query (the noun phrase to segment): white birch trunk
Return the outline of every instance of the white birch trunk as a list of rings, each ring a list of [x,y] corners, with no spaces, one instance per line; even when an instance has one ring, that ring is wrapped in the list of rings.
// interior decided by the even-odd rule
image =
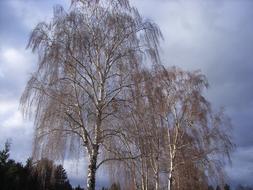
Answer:
[[[87,190],[95,190],[96,182],[96,172],[98,152],[99,146],[97,145],[93,147],[92,155],[90,155],[89,163],[88,168],[87,185]]]
[[[94,144],[92,144],[92,153],[90,156],[88,168],[87,185],[87,190],[95,190],[96,184],[96,177],[97,163],[99,151],[99,147],[101,135],[101,126],[102,122],[101,115],[101,106],[100,108],[104,95],[104,89],[102,75],[100,70],[98,70],[99,75],[99,79],[100,81],[98,87],[98,92],[97,107],[96,120],[95,131]],[[97,66],[99,65],[99,61],[97,61]]]
[[[175,157],[172,157],[170,161],[170,165],[168,177],[168,190],[172,190],[172,179],[173,165],[173,158]]]
[[[158,170],[155,174],[155,190],[159,190],[160,186],[159,181],[159,173]]]
[[[168,190],[172,190],[172,179],[171,181],[172,177],[172,172],[169,172],[168,177]]]

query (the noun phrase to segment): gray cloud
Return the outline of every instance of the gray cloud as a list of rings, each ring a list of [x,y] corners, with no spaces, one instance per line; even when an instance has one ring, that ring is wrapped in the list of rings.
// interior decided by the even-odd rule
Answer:
[[[253,162],[251,158],[253,147],[252,133],[253,97],[253,56],[252,52],[253,46],[253,2],[248,0],[242,1],[235,1],[221,0],[208,1],[194,0],[196,1],[184,0],[180,1],[176,0],[132,0],[132,3],[137,6],[142,14],[146,17],[155,21],[160,27],[164,35],[165,41],[161,43],[162,49],[162,58],[165,64],[179,66],[189,70],[201,69],[207,75],[211,87],[206,93],[208,97],[215,107],[225,106],[228,114],[232,119],[234,126],[234,130],[233,135],[238,148],[233,155],[233,167],[226,167],[231,179],[233,182],[250,183],[250,179],[246,176],[252,176],[252,172]],[[24,88],[25,83],[33,69],[37,58],[25,49],[29,34],[31,30],[37,22],[50,19],[52,15],[52,6],[59,3],[67,7],[68,0],[2,0],[0,3],[0,42],[0,120],[1,124],[0,129],[0,139],[1,147],[6,138],[12,138],[13,145],[12,154],[13,158],[23,161],[21,158],[25,158],[29,156],[31,148],[32,136],[32,124],[28,122],[23,121],[18,110],[18,100]],[[70,171],[72,182],[76,184],[82,181],[82,176],[76,178],[73,172]],[[99,181],[103,181],[103,173]]]
[[[230,175],[229,174],[230,180],[232,185],[236,186],[239,183],[246,185],[253,185],[252,181],[253,171],[253,164],[252,166],[253,158],[253,148],[251,147],[247,148],[243,148],[239,147],[236,152],[233,156],[233,168],[229,167],[227,167],[227,171]]]

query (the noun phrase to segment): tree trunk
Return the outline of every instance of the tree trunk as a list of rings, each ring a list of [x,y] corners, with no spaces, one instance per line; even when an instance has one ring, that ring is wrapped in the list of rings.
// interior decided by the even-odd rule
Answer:
[[[131,190],[138,190],[138,183],[136,177],[136,171],[135,164],[136,163],[132,162],[132,170],[131,174],[132,172],[133,184],[133,189]]]
[[[147,163],[147,161],[145,158],[146,162],[146,166],[145,179],[145,185],[146,183],[145,187],[146,185],[146,190],[150,189],[149,188],[149,171]]]
[[[159,190],[160,186],[159,181],[159,173],[157,170],[155,173],[155,190]]]
[[[90,155],[89,163],[88,168],[87,185],[87,190],[95,190],[96,182],[96,172],[98,152],[99,146],[97,145],[95,146],[94,147],[94,148],[92,152],[92,155]]]
[[[145,173],[144,169],[145,171],[144,166],[144,160],[141,156],[141,188],[142,190],[146,190],[146,188],[145,183],[146,185],[145,180],[146,182],[145,177]]]
[[[172,173],[170,171],[168,178],[168,190],[172,190]]]
[[[142,190],[146,190],[145,183],[145,178],[144,174],[142,174],[141,181],[141,185],[142,189],[141,187]]]

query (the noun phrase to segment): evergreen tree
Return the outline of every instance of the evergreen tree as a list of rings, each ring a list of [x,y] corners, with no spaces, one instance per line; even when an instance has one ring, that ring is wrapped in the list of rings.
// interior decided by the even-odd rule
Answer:
[[[225,190],[230,190],[230,186],[227,184],[225,184],[224,189]]]
[[[10,142],[8,141],[6,141],[4,150],[0,151],[0,166],[5,166],[7,162],[7,161],[9,158],[10,152],[9,154],[10,150]]]
[[[54,176],[55,182],[55,190],[67,190],[72,189],[69,183],[69,181],[67,177],[67,174],[65,170],[62,165],[58,165],[56,168],[55,173],[55,178]]]
[[[64,168],[60,165],[56,165],[51,161],[47,159],[43,159],[38,161],[34,164],[32,163],[32,159],[28,159],[25,166],[20,163],[14,161],[16,160],[9,159],[10,151],[10,143],[7,141],[4,148],[0,153],[0,189],[3,190],[62,190],[72,190],[72,186],[71,186],[67,177],[67,174]],[[80,188],[79,190],[84,190]]]

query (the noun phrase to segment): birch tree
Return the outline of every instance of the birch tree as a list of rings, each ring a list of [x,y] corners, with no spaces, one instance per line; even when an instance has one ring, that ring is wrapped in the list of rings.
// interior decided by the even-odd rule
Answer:
[[[229,121],[224,114],[222,110],[217,113],[211,109],[211,105],[203,95],[203,91],[207,88],[208,84],[205,76],[198,72],[190,72],[184,71],[178,68],[166,68],[161,65],[155,65],[152,70],[142,70],[135,78],[135,84],[132,88],[131,98],[131,114],[124,121],[130,141],[132,144],[132,152],[137,152],[140,156],[131,163],[128,172],[132,173],[136,185],[134,189],[139,187],[143,190],[154,189],[163,189],[166,185],[168,190],[175,189],[180,190],[185,189],[204,188],[212,178],[220,182],[224,177],[224,172],[222,169],[224,165],[224,159],[230,158],[230,153],[233,148],[229,130],[231,129]],[[165,182],[164,177],[168,177]],[[128,161],[125,165],[129,165]]]
[[[70,149],[73,153],[74,149],[80,154],[79,148],[88,155],[87,190],[94,190],[96,182],[96,170],[104,163],[112,158],[101,159],[101,152],[106,150],[103,145],[110,144],[114,137],[120,133],[117,127],[116,117],[118,113],[114,106],[123,102],[127,89],[132,85],[130,79],[136,68],[140,67],[144,57],[146,61],[155,63],[159,62],[158,46],[161,35],[160,31],[155,24],[142,18],[136,8],[132,7],[127,0],[106,0],[102,1],[88,0],[73,0],[69,11],[65,11],[60,5],[55,7],[52,21],[39,23],[32,32],[28,45],[39,57],[36,71],[32,75],[21,98],[21,105],[25,116],[34,116],[35,132],[33,154],[34,158],[47,157],[54,159],[64,159],[65,153]]]
[[[156,75],[159,79],[156,85],[159,90],[161,101],[155,104],[162,108],[156,112],[161,116],[162,122],[162,127],[167,129],[166,142],[166,147],[165,152],[167,159],[168,190],[171,190],[173,186],[172,182],[176,179],[173,175],[180,165],[186,168],[187,164],[193,168],[193,171],[195,167],[200,173],[199,177],[204,174],[208,179],[212,176],[216,176],[221,180],[223,173],[221,169],[223,164],[222,160],[226,159],[230,160],[230,152],[232,151],[233,147],[229,134],[230,125],[229,121],[225,116],[222,111],[217,113],[212,110],[211,105],[203,95],[203,91],[209,86],[204,75],[197,71],[195,72],[189,72],[176,68],[166,69],[162,66],[155,72],[159,72]],[[178,183],[184,180],[177,180]]]

